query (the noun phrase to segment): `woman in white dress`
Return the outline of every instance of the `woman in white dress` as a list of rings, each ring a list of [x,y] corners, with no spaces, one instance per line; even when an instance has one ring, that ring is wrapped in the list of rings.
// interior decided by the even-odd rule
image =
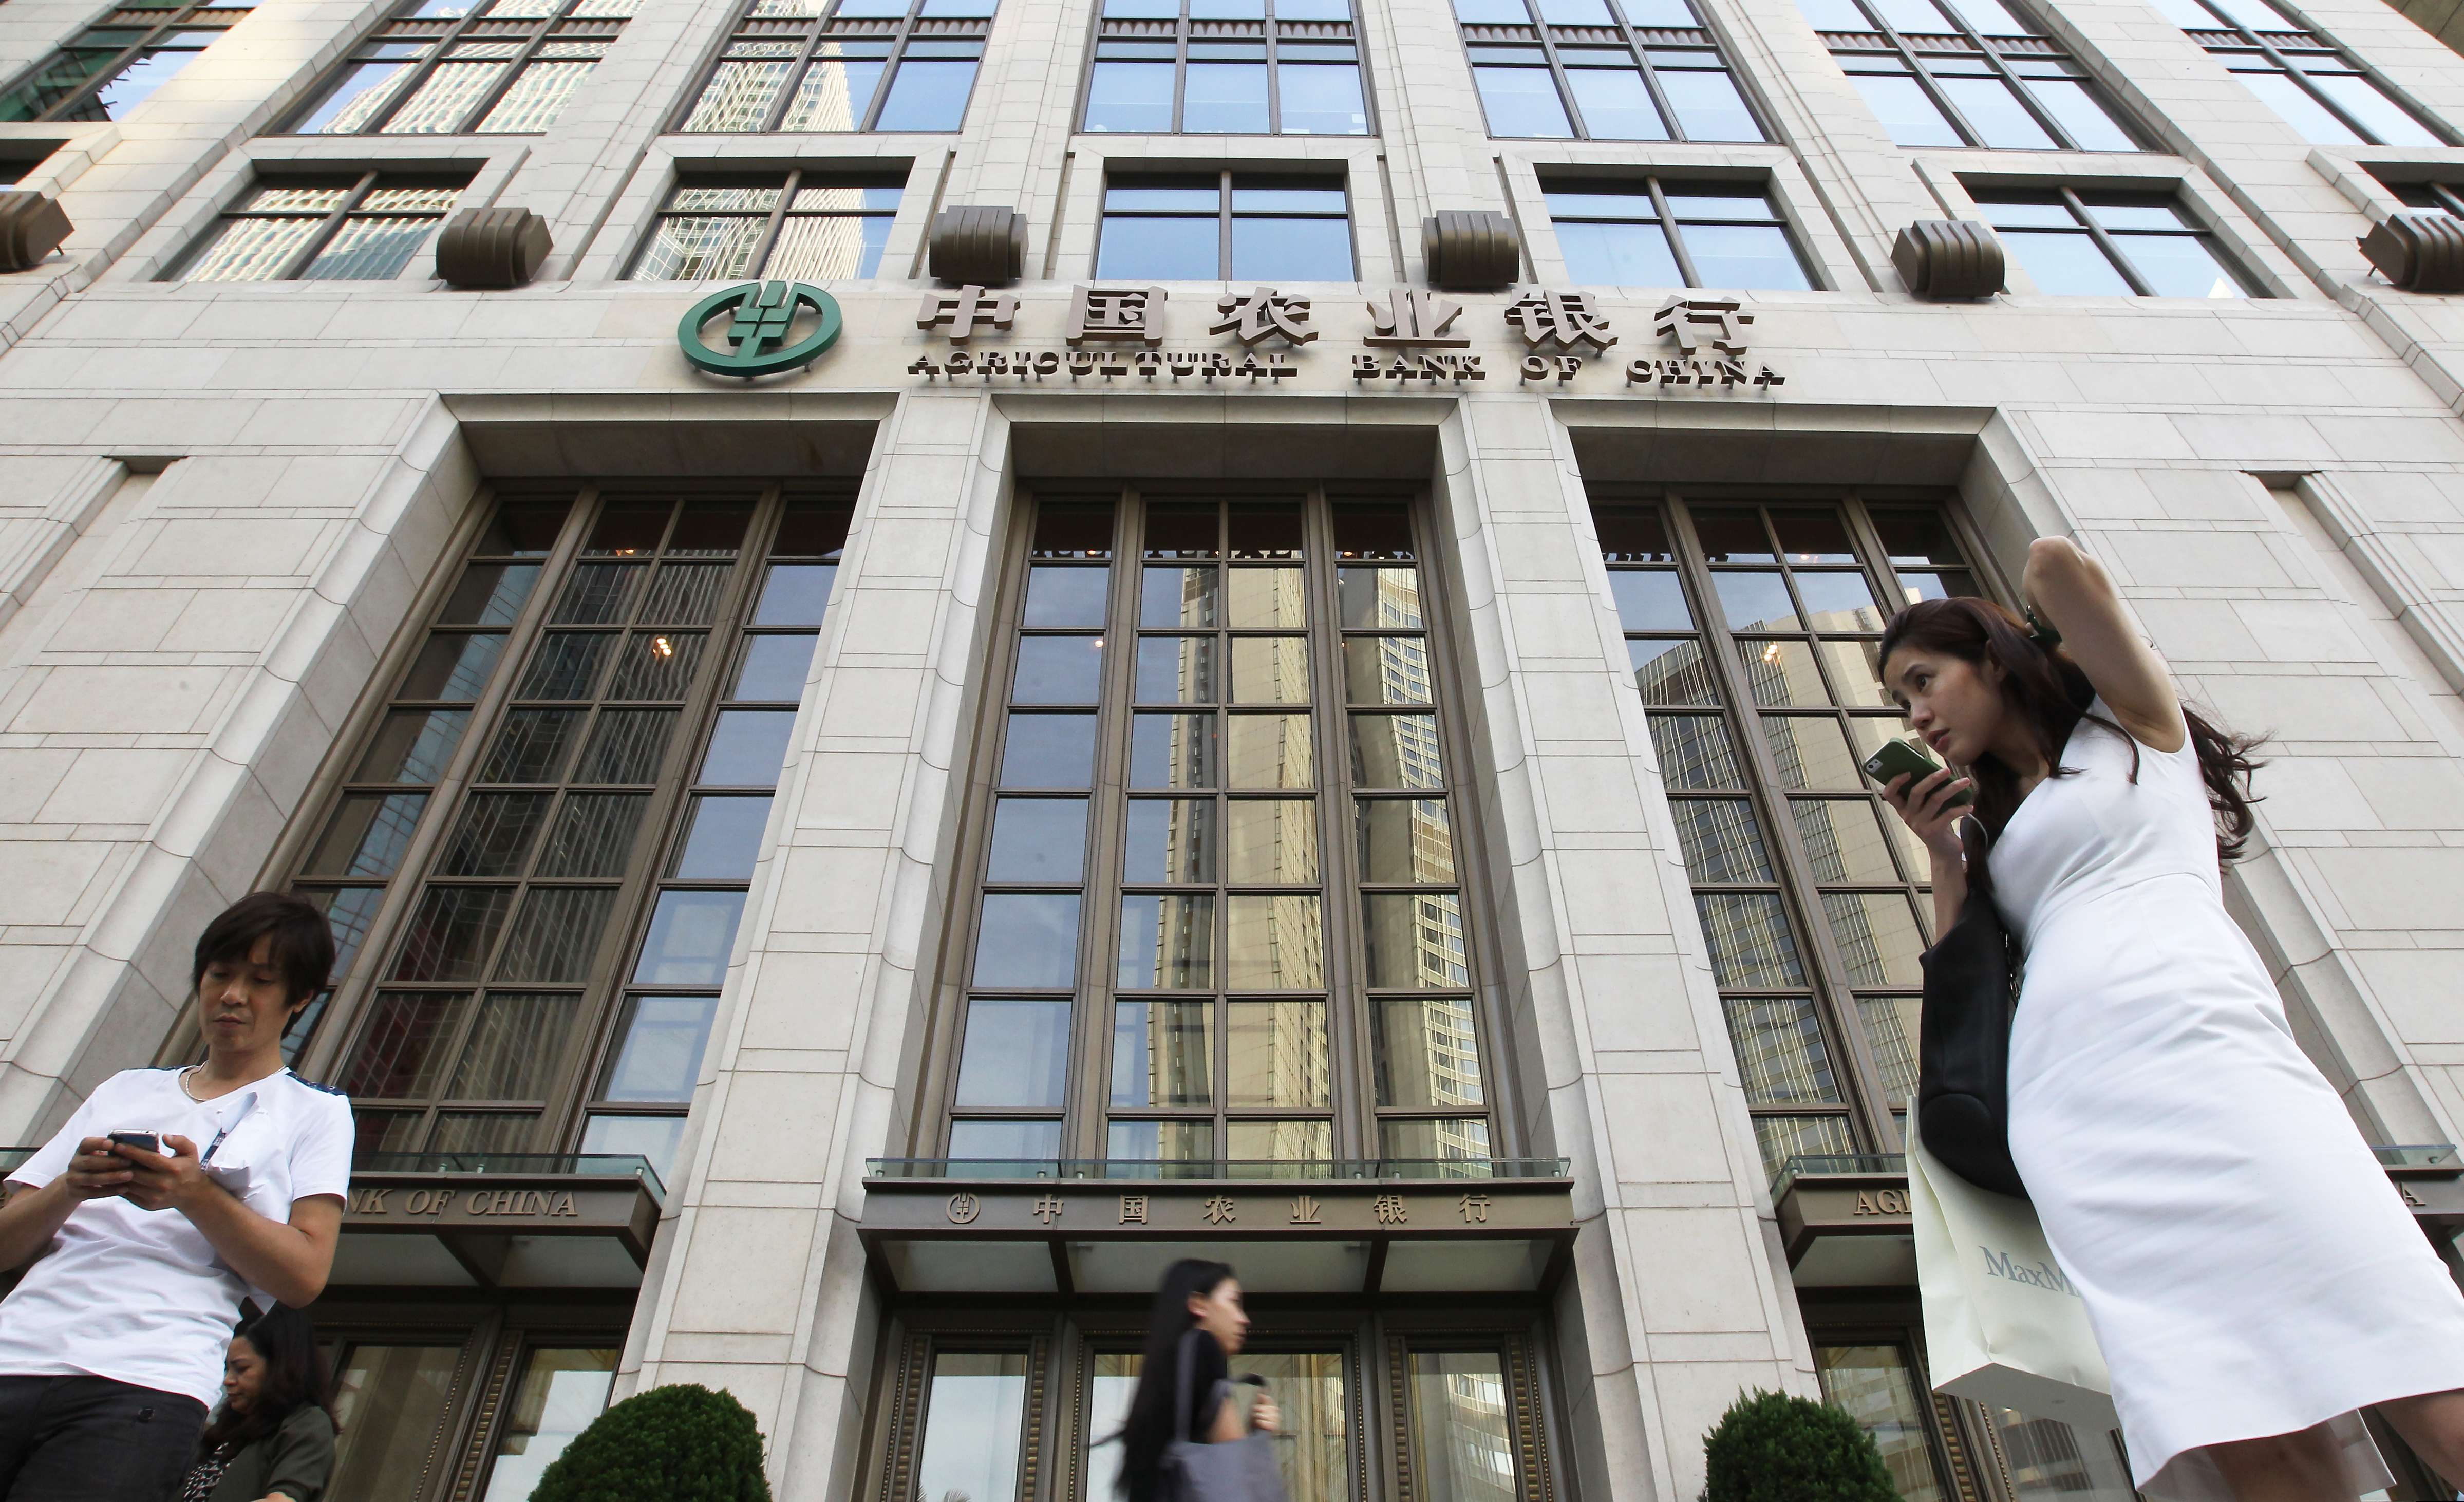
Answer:
[[[2298,1047],[2263,962],[2223,907],[2219,868],[2251,831],[2248,746],[2185,709],[2161,658],[2132,630],[2105,571],[2064,539],[2034,543],[2022,585],[2038,628],[1981,600],[1925,601],[1896,615],[1881,643],[1885,685],[1947,767],[1885,794],[1932,854],[1936,932],[1949,928],[1968,894],[1952,795],[1971,787],[1991,845],[1996,899],[2025,950],[2010,1066],[2012,1151],[2057,1259],[2080,1292],[2106,1359],[2137,1485],[2163,1502],[2343,1502],[2390,1483],[2359,1412],[2373,1406],[2430,1466],[2464,1484],[2464,1298],[2406,1209],[2334,1091]]]

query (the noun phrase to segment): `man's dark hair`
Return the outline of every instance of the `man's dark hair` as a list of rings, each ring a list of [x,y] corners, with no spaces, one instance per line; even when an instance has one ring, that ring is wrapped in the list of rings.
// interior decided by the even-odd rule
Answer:
[[[209,963],[247,961],[259,939],[271,939],[271,959],[282,978],[287,1005],[295,1008],[311,1001],[326,983],[335,960],[335,947],[327,920],[312,904],[295,895],[260,891],[236,901],[205,928],[195,946],[190,991],[196,991]]]

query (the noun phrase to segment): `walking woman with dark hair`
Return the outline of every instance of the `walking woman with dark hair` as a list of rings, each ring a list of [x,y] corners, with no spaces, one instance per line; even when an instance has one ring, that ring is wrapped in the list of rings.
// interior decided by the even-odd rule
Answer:
[[[278,1304],[233,1335],[226,1356],[223,1403],[200,1438],[198,1459],[183,1484],[177,1502],[317,1502],[329,1481],[334,1463],[337,1428],[332,1412],[330,1377],[308,1314]]]
[[[2390,1483],[2359,1412],[2371,1406],[2450,1481],[2464,1480],[2464,1302],[2331,1087],[2298,1046],[2265,965],[2223,905],[2219,861],[2239,854],[2253,830],[2250,745],[2185,707],[2164,663],[2131,628],[2106,572],[2065,539],[2033,544],[2023,581],[2031,620],[1974,599],[1929,600],[1898,613],[1879,645],[1884,684],[1947,767],[1917,782],[1897,778],[1885,794],[1932,855],[1936,932],[1948,930],[1969,893],[1953,795],[1972,788],[1999,908],[2025,949],[2010,1058],[2010,1147],[2054,1251],[2079,1292],[2104,1353],[2138,1487],[2159,1502],[2343,1502]]]
[[[1281,1419],[1272,1397],[1260,1393],[1244,1418],[1239,1403],[1224,1401],[1221,1388],[1229,1377],[1228,1358],[1242,1351],[1249,1324],[1239,1284],[1228,1264],[1186,1258],[1169,1267],[1154,1299],[1139,1376],[1121,1434],[1124,1451],[1118,1485],[1128,1502],[1162,1502],[1163,1458],[1167,1445],[1183,1432],[1203,1443],[1232,1443],[1255,1432],[1274,1433]],[[1196,1331],[1190,1411],[1175,1414],[1182,1340]]]

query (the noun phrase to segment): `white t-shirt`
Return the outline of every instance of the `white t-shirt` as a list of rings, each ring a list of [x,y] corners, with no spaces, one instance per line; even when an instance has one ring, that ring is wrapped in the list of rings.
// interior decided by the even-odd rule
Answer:
[[[0,1307],[0,1375],[93,1375],[196,1398],[209,1406],[219,1398],[224,1356],[242,1299],[253,1292],[187,1217],[176,1210],[148,1211],[115,1195],[81,1203]],[[130,1070],[107,1079],[47,1143],[8,1179],[38,1189],[67,1170],[81,1139],[125,1129],[189,1138],[201,1155],[222,1135],[208,1170],[259,1215],[287,1225],[296,1199],[324,1195],[346,1198],[354,1134],[348,1099],[337,1092],[303,1082],[286,1070],[202,1104],[187,1097],[176,1070]]]

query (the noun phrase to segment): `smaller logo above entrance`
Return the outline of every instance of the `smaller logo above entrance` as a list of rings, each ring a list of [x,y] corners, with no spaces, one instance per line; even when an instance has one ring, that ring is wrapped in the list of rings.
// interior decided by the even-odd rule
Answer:
[[[695,303],[679,323],[677,337],[682,353],[694,367],[715,374],[750,378],[804,367],[833,345],[844,328],[843,315],[835,299],[822,290],[799,281],[747,282],[716,292]],[[722,314],[734,315],[716,347],[705,340],[704,326]],[[791,343],[787,341],[800,313],[808,312],[816,319],[810,331]]]

